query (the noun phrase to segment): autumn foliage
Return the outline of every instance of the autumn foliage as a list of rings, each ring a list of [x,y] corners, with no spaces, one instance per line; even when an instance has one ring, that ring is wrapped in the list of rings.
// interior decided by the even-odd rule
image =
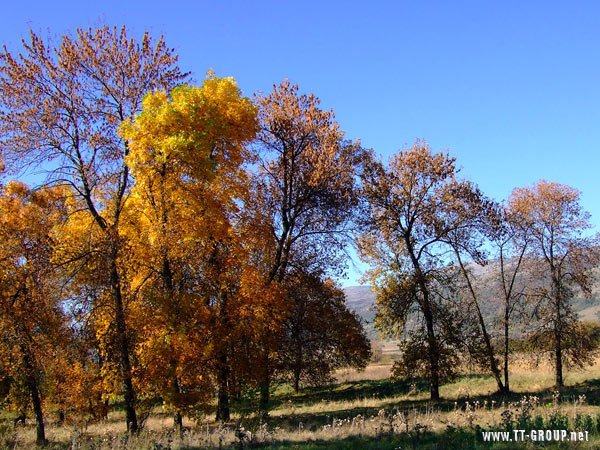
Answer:
[[[189,77],[176,66],[177,57],[161,38],[155,42],[146,33],[139,43],[121,29],[80,30],[55,45],[32,33],[18,57],[5,49],[0,55],[0,149],[7,174],[18,175],[31,168],[47,173],[43,186],[35,190],[14,181],[1,188],[2,224],[0,322],[3,329],[1,377],[10,388],[10,407],[35,411],[39,442],[44,441],[44,412],[53,404],[64,421],[104,419],[114,401],[124,400],[128,431],[138,431],[149,409],[159,404],[173,415],[175,424],[181,432],[183,415],[195,417],[213,407],[213,395],[217,396],[217,419],[228,421],[230,404],[244,389],[260,387],[268,395],[270,381],[286,378],[286,324],[299,314],[300,303],[291,294],[297,288],[287,274],[301,267],[326,301],[326,311],[347,325],[346,333],[332,337],[324,323],[300,322],[314,337],[305,350],[327,345],[320,350],[337,354],[327,365],[311,356],[302,367],[302,374],[319,373],[302,381],[323,382],[340,363],[364,367],[370,353],[359,319],[346,310],[342,295],[319,266],[342,252],[353,199],[354,153],[359,147],[344,141],[331,112],[320,111],[316,97],[302,96],[286,81],[270,96],[253,100],[243,96],[235,81],[209,73],[200,87],[185,83]],[[334,244],[324,252],[324,242]]]
[[[54,409],[62,422],[101,420],[120,401],[124,406],[128,431],[139,431],[149,410],[158,406],[172,414],[175,427],[183,434],[183,418],[216,412],[216,420],[231,421],[231,408],[249,393],[258,393],[257,413],[267,416],[273,384],[288,383],[295,389],[330,382],[336,368],[364,368],[372,355],[361,319],[346,307],[344,292],[334,280],[346,271],[348,247],[354,242],[377,295],[376,325],[383,334],[399,339],[403,357],[395,364],[394,377],[428,377],[432,400],[440,399],[439,385],[454,374],[466,357],[494,376],[500,392],[509,393],[508,362],[510,331],[516,321],[530,317],[529,337],[538,352],[552,352],[558,386],[562,386],[562,364],[585,365],[596,349],[572,344],[586,333],[568,304],[576,289],[588,293],[598,261],[597,241],[585,235],[590,220],[579,204],[579,193],[570,187],[542,181],[530,188],[516,189],[505,206],[493,202],[473,183],[459,177],[455,157],[434,151],[422,139],[393,156],[387,164],[345,136],[332,111],[322,110],[317,96],[304,94],[287,80],[251,98],[244,95],[233,78],[218,78],[211,70],[198,86],[177,66],[177,55],[160,39],[153,41],[147,33],[138,42],[121,29],[80,30],[54,44],[32,33],[18,56],[4,48],[0,54],[0,174],[4,180],[37,171],[46,175],[32,188],[17,180],[0,184],[0,375],[6,406],[27,415],[31,409],[36,417],[38,443],[45,442],[44,416]],[[485,301],[482,284],[488,283],[503,303],[503,342],[482,312]],[[497,257],[500,263],[493,282],[479,279],[476,268]]]

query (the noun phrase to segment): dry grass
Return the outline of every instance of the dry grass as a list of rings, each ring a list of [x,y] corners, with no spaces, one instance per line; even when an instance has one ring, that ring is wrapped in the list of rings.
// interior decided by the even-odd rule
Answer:
[[[343,383],[366,380],[379,380],[389,378],[393,363],[388,363],[386,364],[372,364],[368,366],[363,370],[351,369],[340,369],[335,373],[335,377],[338,383]]]
[[[72,431],[70,435],[60,440],[73,448],[91,448],[104,449],[127,448],[133,449],[156,448],[156,444],[169,445],[171,449],[182,448],[218,448],[239,445],[240,436],[245,443],[264,444],[282,442],[303,443],[321,440],[335,442],[358,436],[363,439],[376,438],[380,436],[394,434],[407,436],[419,429],[439,433],[444,432],[449,426],[459,429],[474,430],[477,425],[487,429],[498,429],[502,427],[502,411],[507,409],[517,416],[521,410],[520,401],[504,405],[496,405],[477,403],[458,404],[452,411],[442,412],[432,407],[414,408],[400,411],[382,408],[371,416],[357,415],[343,419],[332,418],[325,424],[310,430],[300,422],[295,428],[283,428],[264,424],[251,432],[234,426],[216,427],[197,427],[185,432],[183,438],[174,435],[167,426],[160,431],[147,430],[138,435],[125,440],[124,435],[114,428],[107,427],[99,431],[91,428],[84,433]],[[531,410],[531,415],[543,417],[545,421],[558,412],[572,419],[578,414],[587,414],[595,416],[599,408],[567,402],[549,407],[542,405]],[[28,433],[20,435],[18,448],[31,448],[33,444],[33,435]],[[54,440],[59,435],[49,435],[50,440]]]
[[[600,407],[592,405],[578,397],[582,392],[599,400],[591,380],[600,378],[600,359],[584,371],[571,371],[566,374],[565,381],[571,388],[563,393],[560,405],[552,398],[553,372],[547,364],[534,368],[520,361],[515,361],[511,375],[511,387],[516,394],[507,400],[491,395],[496,389],[495,382],[488,376],[471,375],[442,386],[441,394],[445,401],[432,406],[428,401],[428,391],[416,389],[416,385],[407,389],[392,391],[390,395],[361,395],[361,392],[374,392],[380,387],[390,388],[391,384],[387,380],[392,364],[373,364],[363,371],[341,370],[335,375],[339,383],[326,389],[309,391],[297,396],[289,395],[272,411],[270,421],[263,424],[236,416],[229,426],[221,426],[208,419],[199,423],[186,419],[184,423],[186,431],[182,440],[173,434],[171,416],[157,408],[147,420],[144,431],[137,436],[126,438],[123,411],[113,411],[105,422],[90,424],[86,427],[62,426],[52,423],[47,424],[47,436],[55,448],[154,448],[157,443],[175,448],[213,448],[230,445],[241,440],[266,443],[287,441],[299,443],[319,440],[335,442],[352,437],[371,438],[401,434],[408,436],[417,428],[442,433],[449,427],[471,430],[477,425],[487,429],[502,427],[502,412],[508,409],[516,418],[523,410],[523,400],[537,398],[528,413],[548,420],[552,414],[561,413],[573,422],[578,414],[587,414],[595,418],[600,412]],[[18,430],[15,448],[31,448],[35,440],[35,427],[31,424]],[[251,428],[252,433],[235,428],[241,424]]]

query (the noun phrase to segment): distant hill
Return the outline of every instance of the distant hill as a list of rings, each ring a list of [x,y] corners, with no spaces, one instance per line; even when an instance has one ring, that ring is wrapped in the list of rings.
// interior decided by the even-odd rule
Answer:
[[[375,300],[375,293],[371,291],[371,286],[352,286],[343,289],[346,295],[346,301],[348,308],[355,312],[365,320],[372,320],[375,314],[372,307],[373,307]]]
[[[365,323],[365,327],[370,338],[375,340],[379,340],[379,333],[374,327],[373,322],[375,315],[374,306],[375,300],[375,293],[371,291],[371,286],[353,286],[344,288],[346,296],[346,302],[349,308],[354,311],[362,318]],[[592,297],[575,297],[572,302],[574,310],[577,312],[581,320],[600,322],[600,274],[599,272],[596,285],[592,291]],[[497,299],[489,298],[481,302],[484,316],[489,319],[499,314],[503,304]],[[485,271],[488,266],[479,270]]]
[[[346,303],[349,309],[357,313],[364,322],[365,328],[370,339],[373,340],[379,340],[379,333],[374,327],[373,322],[375,315],[374,307],[375,299],[375,293],[371,290],[371,286],[351,286],[343,289],[346,296]]]

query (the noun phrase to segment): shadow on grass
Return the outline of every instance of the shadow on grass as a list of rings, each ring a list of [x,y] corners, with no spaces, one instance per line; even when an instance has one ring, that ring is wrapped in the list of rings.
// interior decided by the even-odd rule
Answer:
[[[478,402],[482,405],[487,401],[490,405],[494,400],[497,410],[504,403],[519,402],[524,396],[533,395],[537,396],[542,404],[553,403],[554,388],[549,388],[542,391],[530,391],[513,392],[507,395],[496,392],[485,395],[466,396],[455,399],[442,399],[434,403],[428,399],[400,398],[396,401],[387,402],[385,406],[359,406],[340,409],[334,404],[329,410],[325,402],[321,411],[281,415],[266,419],[269,425],[292,430],[302,426],[307,430],[314,431],[327,424],[331,424],[333,419],[351,419],[359,415],[367,418],[376,416],[380,410],[407,412],[415,410],[427,411],[433,408],[438,411],[447,412],[456,409],[456,402],[462,409],[467,400],[472,404]],[[418,392],[427,392],[429,388],[427,380],[401,381],[393,382],[387,378],[382,380],[366,380],[306,389],[299,395],[281,394],[273,399],[274,407],[281,406],[290,399],[295,407],[309,406],[323,402],[350,401],[371,398],[380,399],[406,395],[415,383]],[[560,403],[573,403],[584,393],[586,397],[585,403],[589,405],[600,405],[600,379],[594,379],[563,388],[560,393]],[[474,374],[460,377],[457,381],[464,382],[492,379],[487,375]],[[246,423],[252,425],[254,419],[247,419]]]
[[[305,406],[325,401],[349,401],[366,398],[381,398],[408,394],[413,384],[417,391],[428,390],[428,383],[426,379],[421,379],[406,381],[392,381],[389,379],[381,379],[379,380],[365,380],[326,385],[318,387],[309,387],[304,389],[298,394],[287,393],[274,396],[273,401],[273,406],[278,407],[290,399],[297,406]]]
[[[273,395],[272,404],[273,408],[281,407],[286,401],[292,400],[296,406],[305,406],[320,402],[324,400],[331,401],[349,401],[366,398],[382,398],[408,394],[411,389],[421,393],[429,391],[429,381],[425,378],[400,381],[393,381],[389,379],[365,380],[305,388],[298,394],[286,392]],[[469,374],[458,377],[455,381],[460,382],[488,381],[493,379],[489,375],[475,374]]]
[[[313,405],[323,402],[349,401],[348,408],[339,410],[340,405],[331,405],[330,411],[326,402],[321,411],[273,416],[267,419],[269,430],[278,427],[285,430],[298,430],[301,422],[304,430],[315,432],[335,419],[351,419],[359,415],[366,418],[377,416],[380,409],[405,412],[416,410],[424,411],[433,408],[438,411],[452,411],[455,407],[455,399],[445,399],[432,403],[422,393],[428,393],[429,386],[426,380],[400,381],[393,382],[387,378],[382,380],[364,380],[306,389],[297,395],[281,390],[273,396],[273,406],[285,407],[285,403],[291,400],[296,407]],[[403,434],[391,436],[383,435],[376,437],[359,435],[346,438],[340,438],[333,435],[329,440],[311,440],[304,442],[283,441],[272,444],[257,444],[250,448],[299,449],[305,450],[316,449],[455,449],[469,448],[480,449],[496,449],[515,448],[514,445],[498,443],[483,442],[481,435],[474,431],[456,430],[439,433]],[[504,395],[496,393],[458,398],[459,407],[464,408],[464,401],[485,403],[495,401],[498,414],[502,411],[502,402],[518,402],[525,394],[538,396],[542,405],[553,401],[554,388],[549,388],[542,391],[520,392]],[[586,397],[586,404],[600,405],[600,378],[565,387],[561,392],[561,403],[573,403],[583,393]],[[352,400],[389,398],[385,406],[353,406]],[[483,381],[488,382],[490,377],[477,374],[464,376],[457,379],[457,383],[467,385]],[[257,419],[244,418],[243,425],[250,430],[257,429],[261,422]],[[413,383],[423,398],[418,399],[403,397],[410,392]],[[54,448],[68,448],[57,444]],[[544,448],[568,448],[558,446]],[[222,448],[240,448],[234,446]]]

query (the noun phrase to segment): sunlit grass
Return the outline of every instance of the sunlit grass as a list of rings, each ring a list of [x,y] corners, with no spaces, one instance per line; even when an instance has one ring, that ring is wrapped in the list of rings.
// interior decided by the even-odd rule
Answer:
[[[573,423],[577,415],[586,414],[595,419],[600,413],[600,394],[596,380],[600,379],[600,360],[584,371],[568,371],[565,377],[567,387],[560,395],[560,405],[555,403],[553,397],[554,373],[551,366],[545,364],[535,367],[515,360],[511,374],[512,396],[505,398],[497,395],[495,381],[489,375],[467,374],[441,386],[442,401],[434,404],[428,401],[429,393],[425,380],[410,382],[393,382],[388,379],[392,364],[374,364],[361,371],[347,369],[336,372],[337,382],[329,386],[305,389],[297,394],[287,387],[278,388],[274,396],[274,407],[267,422],[262,423],[256,419],[234,415],[231,423],[221,426],[208,416],[196,423],[188,418],[184,420],[185,433],[182,440],[174,433],[172,416],[156,407],[146,421],[143,432],[127,439],[123,410],[112,410],[105,422],[59,426],[53,414],[47,414],[47,437],[51,443],[49,448],[153,448],[158,444],[175,448],[215,448],[239,445],[239,425],[251,431],[243,440],[275,448],[327,448],[330,442],[330,448],[379,448],[397,448],[392,444],[413,445],[416,426],[433,433],[445,440],[449,428],[469,431],[471,437],[461,435],[460,439],[473,439],[475,425],[487,429],[502,428],[502,411],[508,410],[518,414],[522,398],[537,398],[532,414],[547,420],[558,411]],[[33,448],[35,439],[35,427],[31,420],[27,426],[14,428],[5,413],[0,446],[10,441],[10,448]],[[594,434],[594,441],[584,448],[598,448],[600,443]],[[430,436],[426,438],[435,449],[435,439]]]

